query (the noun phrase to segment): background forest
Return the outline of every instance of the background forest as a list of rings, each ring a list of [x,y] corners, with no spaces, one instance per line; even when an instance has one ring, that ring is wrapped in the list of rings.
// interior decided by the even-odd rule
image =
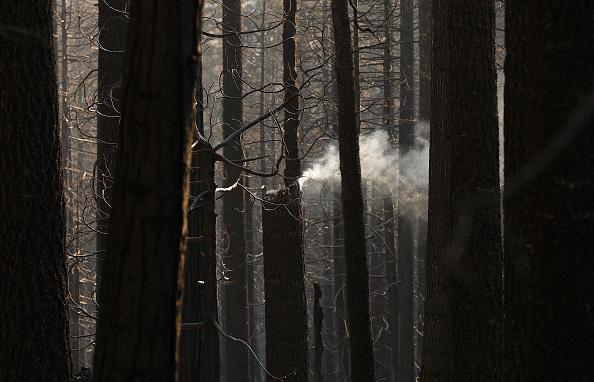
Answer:
[[[24,0],[0,4],[0,381],[395,381],[594,381],[594,153],[594,3],[589,1],[471,0]]]

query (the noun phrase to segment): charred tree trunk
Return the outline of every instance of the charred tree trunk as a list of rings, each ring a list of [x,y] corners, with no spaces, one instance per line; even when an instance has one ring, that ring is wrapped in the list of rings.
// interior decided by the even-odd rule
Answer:
[[[223,258],[227,276],[229,280],[222,285],[225,300],[222,305],[224,329],[227,334],[243,340],[247,340],[248,312],[248,297],[246,273],[246,252],[244,214],[245,204],[245,195],[241,187],[235,187],[223,199],[223,226],[226,248]],[[225,34],[223,41],[223,136],[228,137],[242,126],[243,111],[242,94],[242,55],[240,34],[241,30],[241,0],[224,0],[222,27]],[[243,343],[228,340],[225,344],[226,350],[223,355],[223,371],[227,382],[244,379],[249,372],[248,350]],[[224,147],[223,154],[228,160],[240,160],[244,157],[239,136]],[[225,188],[241,180],[241,173],[239,169],[230,165],[224,165]]]
[[[102,303],[98,322],[97,341],[95,356],[95,380],[115,382],[133,379],[147,381],[171,381],[175,379],[177,352],[177,335],[180,329],[180,311],[186,242],[189,183],[190,149],[193,122],[192,105],[195,77],[196,34],[196,17],[200,17],[196,2],[188,0],[174,3],[162,0],[142,1],[133,2],[131,18],[129,45],[125,82],[125,94],[119,153],[118,180],[114,189],[113,208],[110,218],[110,237],[101,287]]]
[[[308,381],[308,335],[304,271],[303,213],[299,188],[295,185],[289,188],[273,193],[264,195],[263,216],[264,275],[265,283],[266,349],[267,368],[272,375],[287,381]],[[269,381],[275,380],[268,376]]]
[[[434,0],[434,34],[432,74],[433,87],[431,135],[428,242],[426,316],[423,361],[421,375],[422,381],[500,381],[502,320],[502,258],[498,145],[498,130],[494,44],[495,22],[493,1],[466,0],[453,3],[447,0]]]
[[[557,1],[547,2],[506,0],[506,37],[507,59],[505,66],[505,196],[504,206],[505,226],[505,369],[504,380],[551,380],[584,381],[593,379],[594,325],[594,258],[591,253],[594,243],[594,158],[592,148],[594,144],[594,32],[594,4],[589,1],[571,2]]]
[[[127,33],[127,0],[110,0],[109,2],[101,0],[98,4],[99,12],[99,44],[97,74],[98,81],[97,88],[97,157],[95,178],[96,192],[96,231],[97,268],[96,281],[97,287],[101,283],[102,269],[102,263],[107,250],[109,217],[116,169],[116,151],[119,135],[120,115],[123,103],[123,78],[125,53]]]
[[[200,181],[200,187],[202,198],[198,202],[200,206],[200,225],[199,229],[201,236],[200,254],[202,259],[201,270],[203,277],[203,281],[200,305],[201,317],[204,324],[201,330],[200,359],[202,368],[201,373],[205,382],[217,382],[220,378],[220,354],[219,333],[216,325],[218,321],[217,288],[216,227],[215,194],[216,190],[214,161],[212,148],[208,143],[200,141],[196,153],[196,159]]]
[[[340,165],[342,180],[341,195],[343,208],[345,248],[349,251],[345,252],[346,266],[346,278],[348,314],[347,318],[351,357],[351,377],[353,381],[372,381],[374,377],[374,362],[370,318],[369,293],[369,278],[368,274],[363,197],[362,199],[361,171],[359,153],[359,135],[356,111],[350,26],[348,15],[348,0],[332,1],[333,22],[336,54],[335,68],[337,81],[339,149]]]
[[[299,156],[299,148],[298,131],[300,123],[300,104],[299,91],[297,87],[296,54],[296,20],[297,0],[283,0],[283,7],[285,18],[283,25],[283,81],[285,89],[285,101],[288,105],[285,107],[284,124],[284,131],[283,138],[285,146],[286,167],[284,173],[284,180],[287,187],[294,183],[296,179],[301,176],[301,162]]]
[[[62,177],[60,166],[60,130],[58,122],[58,103],[52,35],[52,2],[46,1],[0,2],[0,19],[3,23],[0,39],[0,140],[3,149],[0,158],[0,251],[0,305],[3,309],[0,327],[0,381],[67,381],[70,377],[70,359],[67,305],[67,279],[65,237],[65,220]]]

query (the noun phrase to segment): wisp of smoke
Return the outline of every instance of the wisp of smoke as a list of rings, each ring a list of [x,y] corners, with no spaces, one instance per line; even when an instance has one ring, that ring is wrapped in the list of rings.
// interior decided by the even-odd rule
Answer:
[[[361,172],[364,181],[371,181],[376,185],[394,192],[398,190],[401,199],[405,199],[410,202],[424,204],[426,203],[428,187],[429,161],[428,125],[424,123],[419,123],[416,130],[418,131],[415,147],[399,159],[398,149],[390,144],[388,134],[384,131],[379,131],[360,137]],[[303,174],[299,181],[301,188],[307,193],[310,187],[315,193],[321,183],[338,183],[340,179],[339,158],[337,145],[330,145],[323,156],[316,160]]]

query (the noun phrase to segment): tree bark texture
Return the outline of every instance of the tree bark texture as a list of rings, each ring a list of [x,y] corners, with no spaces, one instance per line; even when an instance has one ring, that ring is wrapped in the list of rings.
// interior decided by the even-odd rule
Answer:
[[[188,0],[173,2],[163,0],[139,1],[132,2],[125,79],[123,118],[121,125],[117,180],[114,190],[110,224],[110,236],[101,287],[102,301],[99,315],[94,367],[95,381],[174,381],[176,372],[177,342],[180,325],[186,231],[186,212],[188,208],[190,148],[194,118],[192,106],[195,77],[196,17],[200,17],[196,2]]]
[[[99,10],[99,35],[97,101],[97,157],[95,178],[96,192],[96,231],[97,269],[96,282],[98,286],[101,282],[102,265],[107,249],[109,219],[116,169],[116,151],[119,135],[119,129],[123,100],[123,78],[127,31],[127,6],[128,0],[112,0],[108,1],[100,0],[98,4]]]
[[[550,1],[545,4],[534,0],[525,1],[506,1],[506,42],[507,56],[505,66],[505,199],[504,203],[505,251],[505,380],[584,381],[594,379],[594,364],[591,357],[594,352],[594,262],[594,198],[594,123],[593,108],[594,86],[594,4],[590,1]]]
[[[70,379],[70,359],[67,302],[67,279],[65,237],[65,219],[60,151],[60,131],[58,121],[58,102],[52,34],[52,1],[33,0],[29,1],[0,3],[0,134],[0,172],[2,176],[0,183],[0,303],[3,312],[0,321],[0,380],[29,382],[47,380],[64,382]]]
[[[262,213],[265,292],[266,346],[266,358],[268,371],[276,377],[281,377],[287,381],[308,381],[308,333],[304,270],[303,214],[300,189],[295,185],[289,188],[274,192],[265,195]],[[276,380],[268,376],[269,381]]]
[[[348,315],[347,319],[351,357],[351,381],[374,381],[374,362],[370,318],[369,293],[369,278],[368,274],[363,197],[362,199],[361,171],[359,153],[359,139],[354,91],[352,51],[350,27],[348,16],[348,0],[332,1],[333,23],[336,55],[335,70],[336,74],[338,109],[339,157],[342,182],[341,183],[344,224],[344,237],[345,245],[347,301]]]
[[[243,340],[247,340],[248,311],[247,297],[245,226],[244,222],[245,196],[242,187],[237,187],[223,197],[223,225],[225,249],[223,253],[223,260],[228,280],[222,284],[225,299],[222,304],[224,329],[227,334]],[[242,96],[242,64],[241,39],[238,33],[241,32],[241,0],[224,0],[222,26],[225,36],[223,40],[223,136],[228,137],[242,126],[243,111]],[[248,349],[240,342],[226,341],[223,357],[223,372],[227,382],[244,379],[249,372]],[[228,160],[240,160],[244,157],[239,136],[224,147],[223,154]],[[241,180],[241,171],[230,165],[224,165],[224,187],[228,187]]]
[[[427,291],[425,313],[424,349],[421,376],[422,381],[499,381],[501,365],[502,305],[502,252],[500,215],[499,152],[494,41],[495,31],[494,2],[468,0],[453,2],[446,0],[435,0],[433,9],[434,21],[432,84],[433,89],[431,131],[427,269]]]

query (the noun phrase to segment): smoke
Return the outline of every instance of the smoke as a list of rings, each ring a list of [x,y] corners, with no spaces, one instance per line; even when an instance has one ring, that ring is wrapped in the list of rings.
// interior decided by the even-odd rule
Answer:
[[[417,123],[417,135],[415,147],[400,158],[398,148],[390,144],[388,134],[384,131],[379,131],[360,137],[361,174],[364,181],[371,181],[380,188],[387,189],[393,192],[399,191],[399,198],[416,204],[425,205],[428,191],[429,159],[428,123]],[[323,156],[316,160],[303,174],[299,181],[300,185],[305,192],[317,193],[322,183],[333,183],[338,184],[340,180],[340,173],[338,149],[336,145],[330,145]]]

